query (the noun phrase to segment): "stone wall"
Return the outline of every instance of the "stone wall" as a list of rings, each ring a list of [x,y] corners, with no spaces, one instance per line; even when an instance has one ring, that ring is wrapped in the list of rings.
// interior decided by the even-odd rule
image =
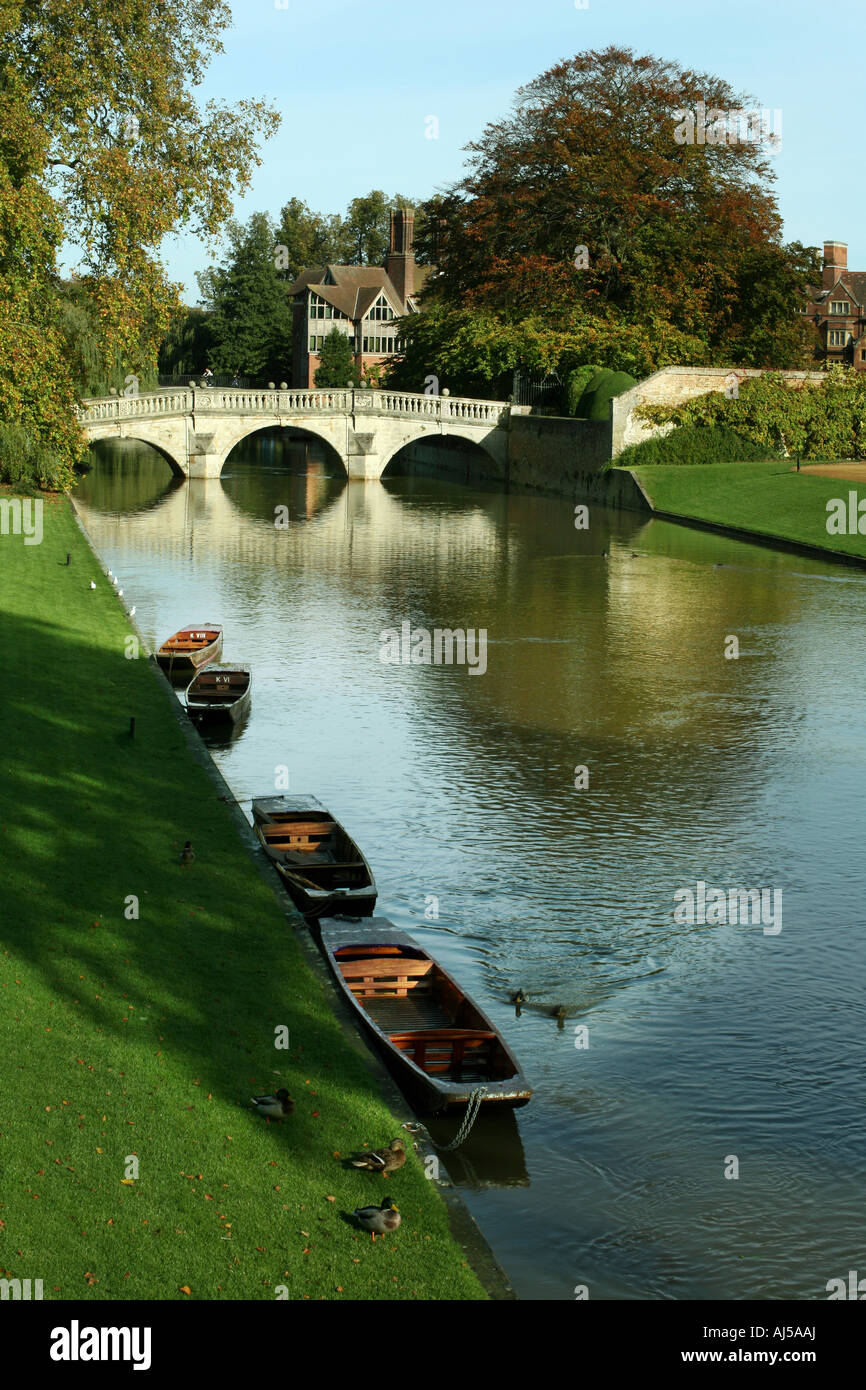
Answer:
[[[736,378],[740,381],[763,374],[762,369],[691,367],[669,367],[655,373],[611,401],[611,457],[616,457],[629,445],[638,443],[651,436],[665,433],[671,426],[654,426],[636,416],[637,408],[646,405],[678,405],[694,397],[713,391],[723,391]],[[822,372],[785,371],[778,373],[793,386],[806,382],[820,382],[826,378]]]
[[[611,440],[610,423],[560,417],[512,415],[509,426],[508,449],[508,481],[510,486],[567,496],[576,495],[575,488],[580,478],[605,468],[611,458]]]

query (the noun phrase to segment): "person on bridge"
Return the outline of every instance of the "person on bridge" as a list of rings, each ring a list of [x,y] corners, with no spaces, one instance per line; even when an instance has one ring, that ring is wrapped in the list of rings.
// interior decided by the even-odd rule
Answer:
[[[209,385],[213,382],[213,374],[210,368],[206,367],[202,374],[202,379],[204,384]]]

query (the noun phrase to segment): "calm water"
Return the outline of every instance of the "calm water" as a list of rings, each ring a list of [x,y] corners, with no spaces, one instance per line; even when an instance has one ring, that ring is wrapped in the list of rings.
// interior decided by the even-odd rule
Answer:
[[[316,448],[257,439],[234,453],[220,481],[174,485],[165,461],[142,445],[104,449],[77,497],[89,530],[153,645],[185,622],[222,621],[225,657],[254,667],[253,709],[245,728],[213,754],[239,799],[271,791],[277,765],[289,766],[291,790],[315,792],[364,846],[380,885],[379,911],[421,935],[506,1032],[536,1092],[517,1115],[481,1120],[451,1172],[521,1297],[567,1299],[583,1284],[593,1299],[825,1298],[827,1280],[865,1270],[866,1063],[863,792],[866,773],[865,575],[631,515],[593,508],[590,532],[575,531],[570,502],[500,494],[437,478],[406,477],[347,486]],[[488,629],[488,673],[471,677],[465,668],[382,664],[378,634],[409,619],[414,626]],[[675,891],[703,880],[713,887],[782,888],[784,927],[679,925],[673,917]],[[529,997],[519,1019],[508,999],[519,986]],[[740,638],[740,660],[724,660],[727,635]],[[290,507],[290,527],[274,529],[276,506]],[[575,789],[575,766],[589,768],[589,788]],[[569,1016],[561,1029],[549,1011],[561,1003]]]

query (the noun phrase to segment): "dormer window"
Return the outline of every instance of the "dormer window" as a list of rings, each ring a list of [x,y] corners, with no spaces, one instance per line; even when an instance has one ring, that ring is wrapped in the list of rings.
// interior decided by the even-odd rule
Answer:
[[[850,301],[846,300],[830,301],[829,310],[832,315],[846,315],[850,314]]]
[[[383,295],[380,295],[368,314],[368,319],[379,321],[389,321],[396,317]]]

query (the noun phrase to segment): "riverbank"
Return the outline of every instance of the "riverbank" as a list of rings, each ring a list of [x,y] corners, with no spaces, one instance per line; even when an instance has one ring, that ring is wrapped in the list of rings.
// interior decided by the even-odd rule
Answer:
[[[730,463],[707,466],[646,466],[629,470],[641,487],[654,511],[665,519],[689,521],[716,527],[741,537],[774,541],[856,563],[866,563],[866,535],[834,535],[827,533],[828,502],[832,499],[846,499],[854,486],[844,464],[813,466],[799,473],[787,460],[752,463]],[[861,493],[866,498],[866,477]]]
[[[169,702],[144,658],[124,659],[134,629],[82,536],[67,500],[45,502],[43,544],[25,547],[22,536],[0,537],[4,581],[0,630],[15,684],[8,694],[0,782],[6,812],[2,823],[0,1041],[6,1061],[0,1152],[0,1261],[3,1277],[43,1279],[45,1298],[150,1299],[287,1297],[379,1300],[484,1298],[484,1290],[449,1228],[448,1210],[415,1157],[388,1184],[343,1165],[347,1153],[391,1139],[399,1125],[363,1057],[346,1041],[322,980],[310,969],[275,896],[254,865],[204,769],[191,755]],[[398,1234],[374,1245],[342,1215],[387,1195],[397,1200],[404,1220]],[[267,1126],[250,1108],[248,1097],[285,1085],[297,1104],[286,1124]],[[193,842],[196,860],[185,870],[177,858],[186,839]],[[275,1029],[288,1027],[289,1050],[275,1049]]]

